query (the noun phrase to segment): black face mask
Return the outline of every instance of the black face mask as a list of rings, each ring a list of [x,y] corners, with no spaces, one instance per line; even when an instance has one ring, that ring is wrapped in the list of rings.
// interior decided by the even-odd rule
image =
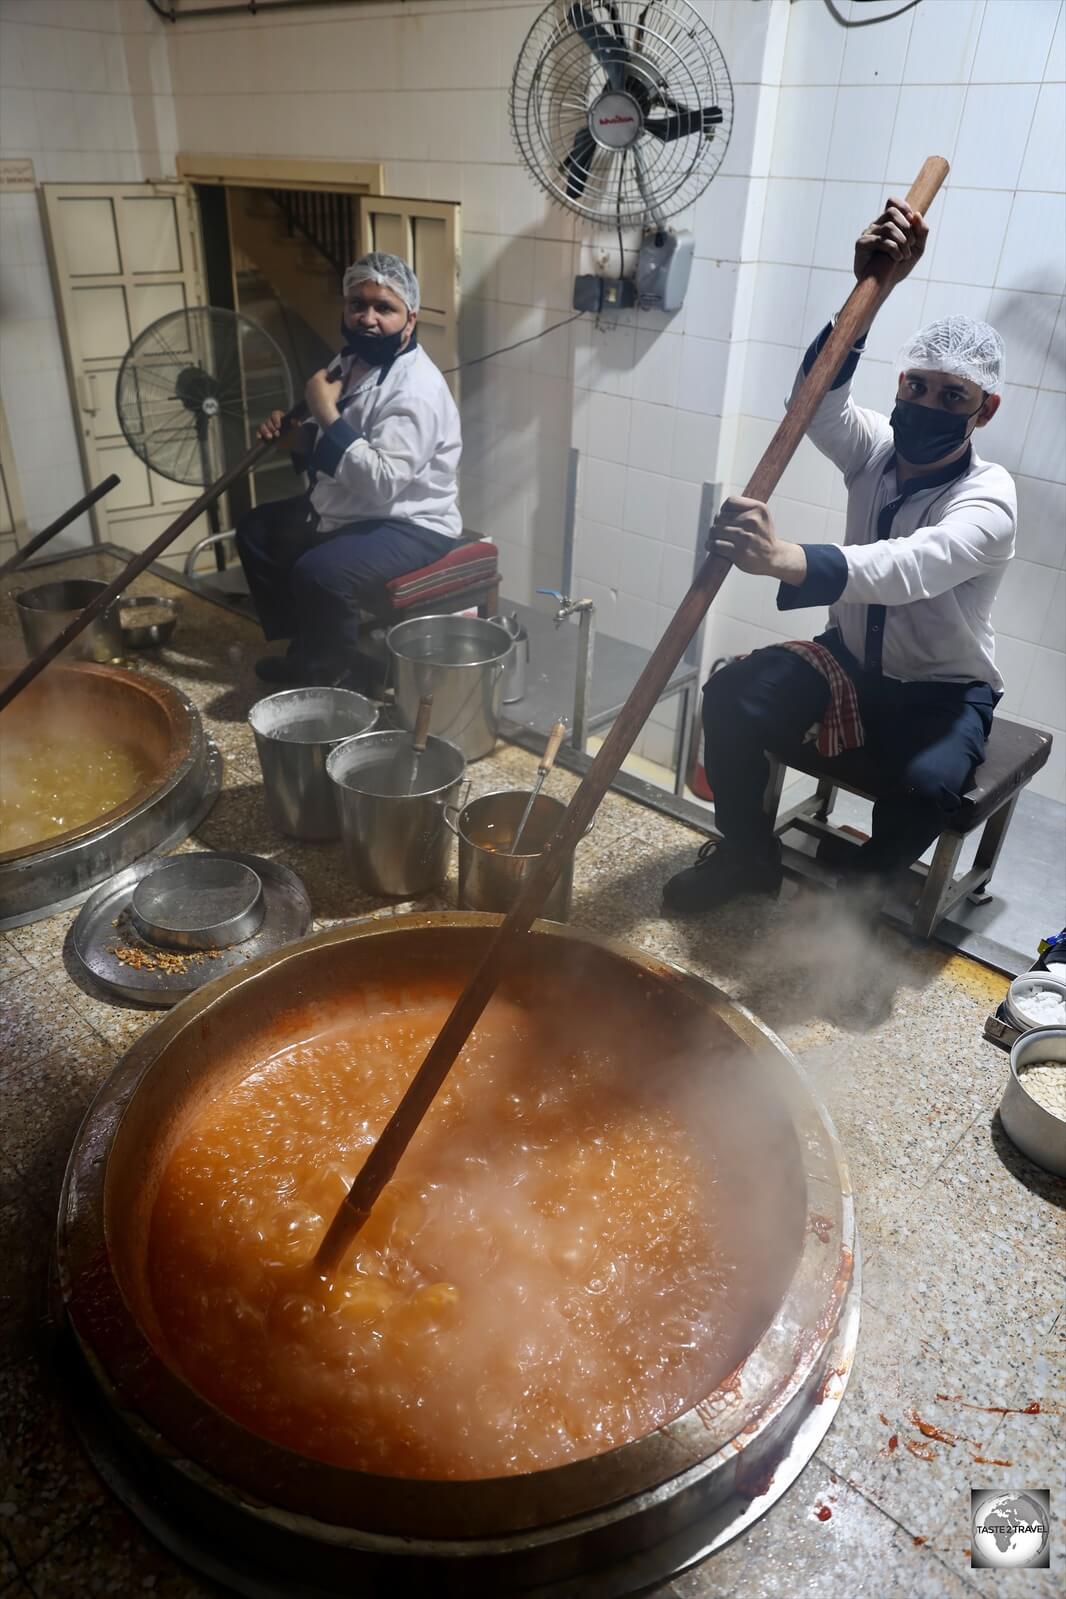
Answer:
[[[349,329],[342,315],[341,330],[345,352],[353,355],[371,367],[380,366],[392,361],[400,352],[407,329],[385,335],[374,335]]]
[[[949,454],[967,439],[967,423],[980,412],[984,402],[972,413],[951,415],[913,401],[897,400],[890,419],[896,449],[906,462],[915,465],[932,464]]]

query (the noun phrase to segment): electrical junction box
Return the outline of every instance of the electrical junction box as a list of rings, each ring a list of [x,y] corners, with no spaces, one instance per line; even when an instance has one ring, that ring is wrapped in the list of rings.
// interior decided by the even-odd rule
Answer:
[[[694,236],[688,232],[677,232],[661,227],[645,233],[639,250],[635,278],[637,302],[641,309],[652,309],[670,312],[681,308],[690,277],[694,248]]]
[[[591,274],[585,274],[575,277],[572,307],[577,311],[596,312],[622,309],[634,306],[637,302],[637,293],[632,280],[622,278],[606,278]]]

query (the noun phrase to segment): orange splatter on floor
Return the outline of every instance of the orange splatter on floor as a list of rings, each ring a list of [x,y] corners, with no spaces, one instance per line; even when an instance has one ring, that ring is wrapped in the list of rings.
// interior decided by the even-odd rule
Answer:
[[[1034,1415],[1043,1413],[1041,1403],[1034,1401],[1023,1407],[1010,1407],[999,1405],[984,1405],[968,1401],[958,1394],[950,1395],[938,1392],[935,1397],[940,1401],[960,1403],[963,1407],[987,1413],[1000,1414],[1013,1414]]]
[[[923,1436],[952,1446],[959,1440],[957,1435],[923,1419],[914,1409],[906,1411],[906,1416],[909,1422],[921,1432]]]

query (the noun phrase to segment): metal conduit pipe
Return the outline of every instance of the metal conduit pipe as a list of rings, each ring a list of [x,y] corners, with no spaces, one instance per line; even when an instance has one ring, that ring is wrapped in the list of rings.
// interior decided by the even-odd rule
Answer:
[[[232,0],[220,5],[206,5],[180,9],[170,0],[145,0],[153,13],[165,21],[173,24],[189,19],[241,15],[253,17],[273,12],[333,8],[343,6],[351,7],[371,3],[371,0]]]

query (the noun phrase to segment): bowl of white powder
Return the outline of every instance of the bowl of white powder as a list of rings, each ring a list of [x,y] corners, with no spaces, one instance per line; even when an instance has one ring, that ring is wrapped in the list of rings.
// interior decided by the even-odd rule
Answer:
[[[1021,1033],[1034,1028],[1066,1027],[1066,982],[1043,972],[1031,972],[1012,980],[1006,999],[1006,1008],[1013,1024]]]
[[[1014,1044],[1010,1058],[1010,1075],[1000,1106],[1000,1120],[1011,1141],[1032,1161],[1060,1177],[1066,1177],[1066,1026],[1034,1029],[1022,1035]]]

